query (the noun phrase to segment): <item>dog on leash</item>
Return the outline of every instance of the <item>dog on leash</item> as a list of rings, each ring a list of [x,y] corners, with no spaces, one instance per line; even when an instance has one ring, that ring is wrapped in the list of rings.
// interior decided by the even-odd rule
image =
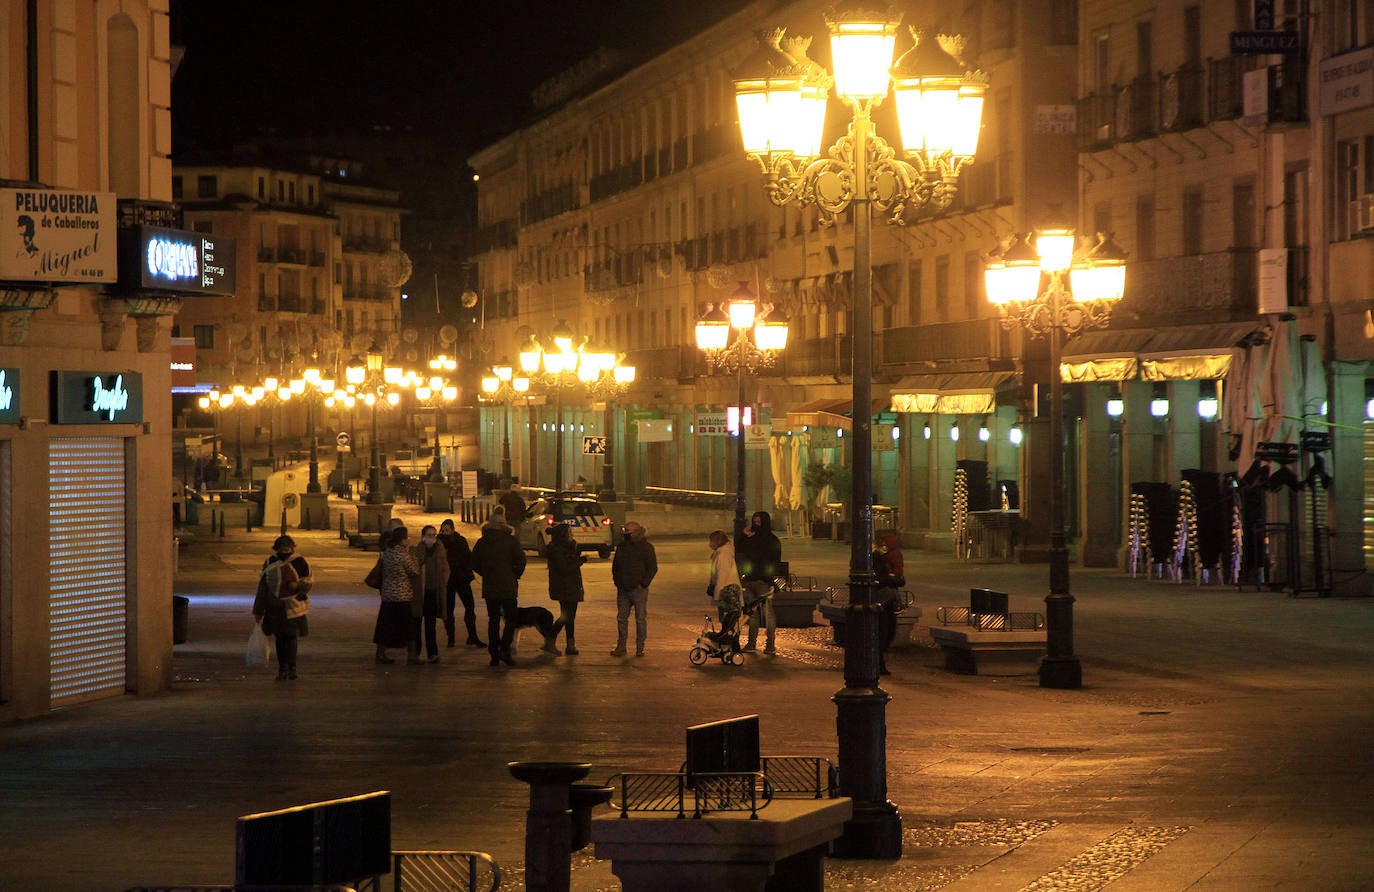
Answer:
[[[516,628],[534,627],[544,638],[543,650],[556,655],[561,654],[555,644],[554,616],[551,611],[546,608],[538,606],[517,607],[516,622]]]

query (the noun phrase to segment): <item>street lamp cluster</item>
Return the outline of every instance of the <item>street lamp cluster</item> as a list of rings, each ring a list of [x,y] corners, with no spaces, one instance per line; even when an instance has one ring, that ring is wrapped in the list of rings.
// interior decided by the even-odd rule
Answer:
[[[878,686],[879,606],[875,603],[872,555],[872,282],[871,227],[874,206],[899,223],[907,208],[948,206],[954,196],[958,174],[975,152],[988,76],[962,60],[963,40],[943,35],[933,40],[912,29],[915,46],[892,65],[900,14],[869,7],[826,16],[835,71],[833,77],[807,56],[810,38],[787,38],[783,30],[760,33],[760,47],[741,64],[734,78],[744,149],[766,176],[765,191],[774,205],[814,204],[826,226],[847,210],[852,212],[855,253],[852,328],[854,433],[851,504],[853,512],[844,688],[836,693],[840,793],[854,799],[854,816],[833,848],[840,857],[897,858],[901,856],[901,817],[886,795],[885,706],[889,696]],[[890,92],[895,94],[903,149],[901,154],[875,133],[871,112]],[[852,114],[847,133],[823,154],[820,147],[831,85]]]
[[[563,492],[564,440],[562,413],[564,391],[576,386],[598,387],[614,396],[622,394],[635,377],[634,366],[621,365],[619,356],[612,352],[587,349],[585,337],[577,343],[566,323],[560,322],[549,338],[553,349],[548,349],[532,334],[519,351],[520,369],[530,381],[553,390],[555,394],[556,465],[555,470],[555,491]],[[504,477],[508,471],[508,435],[502,464]],[[610,474],[606,475],[605,489],[613,491]]]
[[[1062,373],[1060,368],[1063,340],[1088,329],[1107,325],[1113,306],[1125,293],[1125,254],[1108,236],[1100,235],[1092,247],[1075,259],[1077,241],[1071,229],[1049,229],[1013,238],[1006,248],[994,253],[985,271],[986,298],[1002,312],[1004,328],[1020,325],[1033,337],[1049,337],[1050,409],[1048,440],[1050,448],[1050,550],[1049,593],[1046,598],[1047,654],[1040,667],[1040,683],[1043,687],[1076,689],[1082,686],[1081,666],[1073,647],[1073,600],[1069,584],[1069,560],[1065,522]]]
[[[761,368],[772,366],[776,357],[786,346],[788,335],[788,319],[779,308],[769,305],[762,307],[744,282],[720,307],[711,307],[695,326],[697,345],[706,355],[708,362],[721,372],[736,372],[738,397],[737,454],[734,529],[735,543],[739,542],[744,530],[746,510],[745,501],[745,377]]]
[[[513,367],[508,363],[503,361],[492,367],[490,374],[481,378],[481,386],[485,400],[504,406],[502,449],[498,486],[502,489],[508,489],[513,481],[510,445],[510,404],[528,393],[530,386],[530,379],[524,375],[515,376]]]

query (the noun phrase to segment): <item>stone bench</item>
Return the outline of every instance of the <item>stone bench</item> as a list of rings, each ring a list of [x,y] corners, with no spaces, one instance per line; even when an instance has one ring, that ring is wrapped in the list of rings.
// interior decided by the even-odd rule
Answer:
[[[699,892],[703,890],[765,890],[769,892],[818,892],[824,888],[824,859],[829,843],[842,835],[845,823],[853,816],[850,798],[819,799],[775,799],[753,817],[746,811],[711,812],[698,818],[680,819],[668,812],[631,812],[627,817],[605,816],[592,819],[591,837],[597,859],[608,859],[625,892]]]
[[[896,627],[891,649],[915,647],[914,633],[922,615],[922,609],[913,605],[906,608],[896,615]],[[847,625],[847,604],[839,603],[822,602],[818,608],[822,618],[830,623],[832,631],[832,643],[844,648]]]
[[[971,626],[931,626],[930,631],[931,637],[940,647],[945,658],[945,669],[958,673],[992,675],[1023,674],[1025,663],[1036,661],[1046,653],[1046,634],[1045,630],[1025,631],[981,630]]]

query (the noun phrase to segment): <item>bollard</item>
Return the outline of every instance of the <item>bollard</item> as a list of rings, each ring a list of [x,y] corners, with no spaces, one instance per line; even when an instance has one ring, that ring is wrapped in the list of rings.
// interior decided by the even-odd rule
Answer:
[[[347,540],[348,536],[345,526],[344,513],[342,510],[339,515],[339,540]]]
[[[525,887],[528,892],[569,892],[571,883],[572,811],[570,807],[570,785],[583,779],[590,771],[592,764],[580,762],[508,762],[508,769],[515,778],[530,785],[530,807],[527,813],[525,849]]]
[[[252,528],[251,521],[252,517],[251,504],[247,504],[245,511],[245,531],[252,533]]]
[[[281,513],[281,524],[280,535],[287,535],[287,511],[284,507]]]
[[[219,534],[220,538],[225,538],[226,534],[226,529],[227,513],[221,510],[220,515],[220,519]]]

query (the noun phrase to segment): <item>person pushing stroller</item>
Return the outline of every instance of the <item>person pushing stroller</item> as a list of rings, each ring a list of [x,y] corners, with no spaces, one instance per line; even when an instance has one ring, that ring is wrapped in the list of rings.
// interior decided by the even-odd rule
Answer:
[[[740,651],[739,634],[743,608],[742,590],[732,542],[724,531],[717,529],[710,533],[708,539],[711,549],[711,571],[706,593],[716,607],[720,626],[719,639],[722,644],[728,643],[734,653]]]

